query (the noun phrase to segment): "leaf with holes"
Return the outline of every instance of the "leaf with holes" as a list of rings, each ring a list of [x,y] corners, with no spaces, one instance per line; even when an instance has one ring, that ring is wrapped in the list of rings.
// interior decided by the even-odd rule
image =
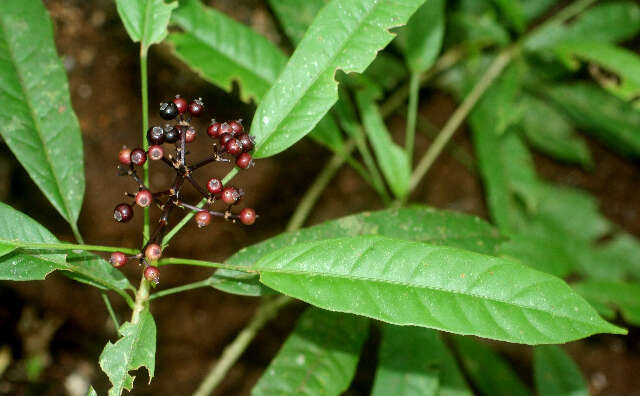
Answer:
[[[116,5],[118,13],[132,41],[141,43],[142,53],[145,55],[151,45],[161,42],[167,36],[167,28],[171,16],[172,10],[178,6],[178,1],[167,3],[163,0],[116,0]]]
[[[15,2],[1,1],[0,6],[0,102],[4,106],[0,116],[0,133],[11,150],[36,184],[56,209],[74,228],[82,205],[85,186],[82,140],[79,125],[71,105],[67,80],[63,66],[57,54],[53,39],[51,21],[43,4],[39,1],[22,2],[19,7]]]

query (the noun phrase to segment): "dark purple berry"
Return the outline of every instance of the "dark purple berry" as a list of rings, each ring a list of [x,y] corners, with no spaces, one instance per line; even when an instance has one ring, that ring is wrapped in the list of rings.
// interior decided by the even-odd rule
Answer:
[[[162,255],[162,251],[161,246],[155,243],[149,243],[145,249],[145,255],[146,259],[150,261],[154,261],[160,259]]]
[[[188,106],[188,110],[191,115],[196,116],[196,117],[200,115],[204,109],[204,104],[201,98],[199,98],[191,101]]]
[[[122,204],[117,205],[114,210],[114,219],[118,222],[122,222],[122,223],[130,221],[133,217],[133,209],[130,205],[125,203],[120,203]]]
[[[162,159],[164,155],[164,151],[162,146],[158,145],[152,145],[154,146],[150,146],[148,151],[148,155],[151,160],[158,160]]]
[[[176,95],[175,99],[173,99],[173,102],[176,106],[179,114],[184,114],[187,110],[188,104],[186,100],[179,95]]]
[[[233,136],[234,135],[237,135],[244,132],[244,128],[242,124],[242,120],[240,119],[238,120],[234,120],[229,122],[229,126],[231,127]]]
[[[239,214],[239,218],[242,223],[246,225],[253,225],[256,219],[256,214],[254,209],[250,208],[243,208]]]
[[[225,148],[228,153],[234,156],[236,156],[242,153],[242,146],[237,139],[233,138],[230,138],[225,145]]]
[[[211,178],[207,183],[207,187],[208,191],[212,194],[217,194],[221,192],[223,187],[222,183],[219,179],[215,178]]]
[[[236,159],[236,164],[239,168],[246,169],[250,167],[253,163],[251,154],[245,152],[245,153],[240,154]]]
[[[148,266],[144,271],[144,276],[146,280],[154,284],[155,285],[159,284],[160,272],[158,268],[154,266]]]
[[[227,143],[230,139],[233,139],[233,137],[230,133],[220,134],[220,138],[219,140],[222,147],[225,148],[225,147]]]
[[[146,135],[148,143],[151,145],[161,145],[165,140],[165,134],[163,128],[162,128],[158,126],[154,126],[150,128],[149,128]]]
[[[178,114],[178,109],[175,103],[173,102],[162,102],[160,105],[159,109],[159,113],[162,118],[166,120],[171,120],[175,118]]]
[[[134,165],[141,166],[145,163],[147,158],[144,150],[140,148],[137,148],[131,151],[130,160]]]
[[[195,216],[195,220],[199,228],[205,227],[205,226],[209,225],[211,220],[211,216],[209,212],[205,210],[200,210]]]
[[[212,138],[216,138],[220,136],[220,128],[221,124],[213,119],[211,123],[207,129],[207,134]]]
[[[153,200],[153,198],[152,194],[149,190],[143,189],[137,193],[135,198],[136,204],[140,206],[141,207],[146,207],[150,206]]]
[[[232,134],[233,132],[233,130],[229,123],[225,122],[220,125],[220,135],[225,134]]]
[[[190,126],[186,129],[185,136],[185,142],[187,143],[191,143],[194,141],[195,141],[197,134],[196,129]]]
[[[169,143],[173,143],[177,142],[180,136],[180,133],[177,126],[173,127],[170,127],[170,129],[165,128],[165,142]]]
[[[254,148],[255,144],[254,138],[246,133],[242,133],[238,135],[237,134],[236,138],[242,145],[244,151],[246,152],[250,151]]]
[[[240,197],[240,193],[236,188],[232,187],[227,187],[222,190],[221,197],[221,198],[227,205],[231,205],[236,204]]]
[[[113,267],[118,268],[122,267],[123,266],[127,263],[127,257],[124,253],[120,252],[113,252],[110,257],[109,261]]]
[[[131,157],[130,159],[131,154],[131,150],[125,146],[120,150],[118,158],[120,163],[124,165],[129,165],[131,162]]]

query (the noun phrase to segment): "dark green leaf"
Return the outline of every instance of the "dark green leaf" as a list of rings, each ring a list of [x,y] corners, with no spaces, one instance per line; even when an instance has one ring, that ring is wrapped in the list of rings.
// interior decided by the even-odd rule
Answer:
[[[475,340],[470,337],[455,337],[453,345],[456,347],[460,361],[472,382],[482,395],[491,396],[529,396],[531,393],[506,361],[493,351],[486,345]]]
[[[91,253],[85,252],[81,253],[69,253],[67,260],[70,266],[71,272],[63,272],[66,276],[79,282],[85,283],[101,289],[124,290],[129,289],[133,289],[133,287],[121,271],[115,268],[101,257]],[[91,273],[91,278],[85,275]]]
[[[567,354],[559,347],[552,345],[539,346],[534,349],[534,374],[537,392],[541,395],[574,396],[589,396],[589,392],[587,384],[579,369]]]
[[[496,4],[499,9],[501,13],[507,20],[509,24],[514,28],[516,32],[521,33],[524,31],[525,26],[526,22],[523,7],[519,0],[493,0]]]
[[[460,334],[469,334],[506,341],[531,344],[566,342],[600,332],[624,333],[625,331],[602,320],[590,306],[569,288],[562,280],[511,261],[455,248],[436,246],[376,236],[358,236],[298,244],[276,251],[263,257],[250,268],[260,273],[261,282],[278,291],[325,309],[362,315],[399,325],[417,325]]]
[[[407,78],[407,70],[403,62],[394,56],[385,52],[379,52],[376,58],[366,70],[364,74],[369,80],[374,82],[386,91],[391,91],[401,82]]]
[[[441,339],[437,331],[418,327],[385,325],[383,329],[382,341],[380,347],[377,370],[371,396],[399,395],[408,396],[424,396],[428,395],[453,396],[472,395],[454,359]]]
[[[585,281],[571,285],[574,289],[596,307],[604,307],[610,310],[614,309],[619,311],[626,322],[636,326],[640,325],[640,283],[634,283],[607,281]]]
[[[336,82],[334,76],[338,69],[347,72],[362,72],[373,60],[377,51],[386,46],[393,36],[388,32],[389,28],[403,24],[424,0],[333,0],[320,11],[289,61],[286,67],[258,107],[251,130],[257,141],[255,156],[259,158],[266,157],[276,154],[289,147],[309,132],[334,104],[338,99]]]
[[[445,30],[445,0],[428,0],[422,5],[408,21],[406,29],[407,38],[406,59],[410,70],[415,73],[421,73],[427,70],[435,61],[441,49]]]
[[[576,260],[573,256],[572,251],[567,249],[567,241],[564,234],[560,232],[554,233],[550,231],[550,227],[529,227],[525,232],[519,233],[512,236],[510,240],[499,246],[499,252],[501,256],[511,258],[538,270],[560,277],[564,277],[568,275],[577,267]]]
[[[156,338],[156,326],[153,317],[147,308],[140,313],[139,320],[135,323],[127,322],[122,325],[119,330],[121,337],[115,344],[108,342],[100,356],[99,363],[101,368],[107,375],[112,384],[108,396],[119,396],[124,389],[128,390],[132,389],[135,377],[129,374],[129,370],[136,370],[142,367],[147,367],[149,379],[153,379],[155,368]]]
[[[509,43],[509,34],[502,25],[498,23],[493,15],[487,14],[481,15],[455,12],[448,16],[447,34],[445,35],[445,39],[450,45],[463,44],[483,46],[495,44],[496,45],[503,46]]]
[[[310,306],[305,312],[277,355],[267,368],[263,376],[252,390],[252,396],[290,395],[340,395],[347,389],[355,373],[362,346],[367,337],[369,322],[366,318],[321,310]]]
[[[327,3],[327,0],[307,0],[303,1],[295,0],[268,0],[269,4],[275,15],[280,22],[282,28],[289,39],[296,47],[301,40],[305,33],[322,7]]]
[[[18,3],[0,0],[0,102],[4,106],[0,118],[0,134],[16,157],[48,199],[63,217],[74,227],[81,209],[85,187],[82,140],[78,122],[71,106],[67,79],[61,62],[57,55],[53,39],[51,22],[42,1],[31,1]]]
[[[523,1],[521,4],[522,10],[526,20],[530,22],[531,21],[541,16],[550,8],[560,2],[557,0],[537,0],[535,1]]]
[[[141,43],[142,51],[145,55],[149,47],[154,44],[161,42],[167,35],[167,28],[171,15],[172,10],[178,6],[178,2],[165,3],[165,0],[116,0],[117,10],[124,25],[132,41]]]

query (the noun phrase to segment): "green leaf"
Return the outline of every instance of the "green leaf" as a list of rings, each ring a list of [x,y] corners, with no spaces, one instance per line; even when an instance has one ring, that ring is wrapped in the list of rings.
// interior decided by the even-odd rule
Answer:
[[[579,41],[565,44],[557,47],[556,51],[564,58],[566,62],[571,68],[576,69],[580,66],[576,59],[600,66],[607,71],[607,76],[599,78],[599,83],[606,89],[615,95],[627,101],[631,101],[640,95],[640,57],[635,53],[626,49],[610,44],[594,41]],[[613,74],[616,77],[610,77],[609,74]]]
[[[379,96],[381,92],[376,92],[376,88],[371,85],[369,87],[361,90],[356,93],[356,101],[366,133],[373,148],[377,161],[384,176],[391,190],[396,197],[401,198],[406,196],[409,192],[409,180],[411,176],[411,171],[408,157],[403,148],[394,143],[375,102],[375,98]]]
[[[591,154],[585,141],[575,133],[569,121],[551,105],[531,95],[523,95],[520,101],[525,110],[520,124],[528,142],[540,151],[558,160],[570,163],[577,163],[589,168],[592,164]]]
[[[334,0],[321,10],[282,72],[257,109],[251,130],[257,141],[255,157],[262,158],[277,154],[295,143],[310,131],[338,99],[336,82],[334,76],[338,69],[347,72],[362,72],[373,60],[377,51],[386,46],[393,37],[387,30],[392,27],[402,25],[425,0]]]
[[[81,209],[85,187],[82,140],[78,122],[71,106],[67,79],[54,45],[51,21],[45,8],[40,0],[20,3],[1,1],[0,6],[0,101],[4,109],[0,115],[0,134],[11,150],[36,184],[60,214],[74,227]]]
[[[48,274],[57,269],[67,269],[68,265],[65,260],[65,254],[54,254],[35,250],[25,251],[18,249],[7,255],[0,257],[0,279],[17,281],[36,280],[44,279]],[[11,240],[45,243],[55,243],[59,241],[48,230],[31,218],[3,203],[0,203],[0,235],[4,246],[11,246]]]
[[[608,281],[583,281],[583,282],[572,284],[574,289],[596,307],[602,306],[619,311],[626,322],[632,325],[640,326],[640,283],[635,283]]]
[[[525,30],[526,21],[525,16],[522,4],[519,0],[493,0],[497,7],[507,20],[510,25],[514,28],[516,32],[521,33]]]
[[[69,253],[67,260],[73,272],[63,272],[66,276],[79,282],[85,283],[104,290],[110,289],[113,290],[122,290],[131,289],[135,290],[128,280],[121,271],[115,268],[104,259],[94,254],[86,252],[80,253]],[[87,273],[91,274],[91,278],[86,276]]]
[[[181,33],[171,33],[167,39],[173,46],[174,54],[202,76],[206,80],[230,92],[234,81],[240,85],[239,93],[241,100],[247,102],[252,99],[260,101],[286,64],[287,58],[275,45],[253,30],[233,20],[212,8],[203,6],[198,0],[181,1],[180,7],[173,13],[172,21],[185,31]]]
[[[278,291],[325,309],[362,315],[394,324],[423,326],[460,334],[470,334],[493,339],[530,344],[566,342],[600,332],[624,333],[626,331],[602,320],[591,307],[561,280],[508,260],[484,255],[456,248],[442,247],[376,236],[357,236],[293,245],[264,256],[252,268],[260,273],[261,282]]]
[[[538,395],[576,396],[589,396],[588,386],[584,378],[579,369],[567,354],[559,346],[547,345],[545,346],[539,346],[534,349],[534,376]]]
[[[153,318],[147,307],[141,313],[137,323],[126,322],[119,329],[120,338],[115,344],[108,342],[101,354],[99,360],[100,367],[107,375],[112,384],[108,396],[119,396],[124,389],[131,391],[135,377],[129,374],[129,370],[136,370],[142,367],[147,367],[150,382],[154,375],[156,346],[156,326]]]
[[[623,154],[635,157],[640,157],[640,135],[637,128],[640,124],[640,112],[634,109],[633,105],[622,100],[610,94],[593,84],[577,82],[569,84],[558,84],[544,87],[541,93],[551,99],[555,105],[565,111],[577,127],[592,134],[606,144]]]
[[[604,42],[618,42],[633,38],[640,30],[640,6],[634,2],[620,1],[596,5],[582,13],[571,24],[549,24],[530,35],[524,43],[524,49],[531,51],[537,51],[552,48],[563,43],[579,40],[592,40]],[[533,3],[528,1],[525,3]]]
[[[437,331],[417,327],[385,325],[382,329],[382,340],[379,351],[378,366],[371,396],[384,396],[396,394],[406,396],[424,396],[428,395],[453,396],[472,395],[454,359],[441,339]]]
[[[87,395],[85,396],[99,396],[93,387],[94,386],[90,386],[87,392]]]
[[[527,21],[531,21],[541,16],[551,7],[559,2],[559,0],[538,0],[534,1],[522,1],[521,5],[524,16]]]
[[[379,86],[386,91],[392,91],[397,85],[408,77],[407,69],[403,62],[396,57],[386,52],[379,52],[375,59],[365,71],[364,76],[370,80],[368,81],[373,81]]]
[[[17,248],[15,245],[8,243],[0,242],[0,258],[10,253],[16,249]]]
[[[407,38],[406,59],[410,70],[415,73],[422,73],[432,66],[436,59],[442,47],[445,28],[445,0],[428,0],[421,6],[409,20],[407,24]]]
[[[511,236],[510,240],[499,246],[499,252],[501,256],[513,259],[538,270],[548,273],[561,278],[567,276],[577,267],[576,260],[573,256],[572,251],[567,249],[567,241],[564,234],[558,232],[554,233],[550,231],[549,227],[531,227],[525,231]]]
[[[146,54],[150,46],[161,42],[167,35],[167,28],[171,16],[172,10],[178,6],[178,2],[165,3],[165,0],[116,0],[116,5],[118,13],[132,41],[141,43],[141,53]]]
[[[297,46],[302,39],[305,33],[322,7],[327,3],[327,0],[307,0],[303,1],[295,0],[268,0],[269,5],[279,21],[284,32],[292,43]]]
[[[226,260],[229,265],[251,266],[262,257],[269,253],[290,245],[345,236],[368,235],[380,235],[402,239],[426,242],[431,244],[453,246],[488,254],[494,253],[496,246],[504,240],[493,227],[479,218],[456,212],[437,210],[422,206],[415,206],[407,208],[385,210],[373,212],[365,212],[325,222],[316,226],[282,234],[241,250]],[[258,276],[244,272],[219,269],[213,276],[212,287],[230,293],[257,296],[272,292],[258,281]],[[235,285],[236,280],[241,280],[241,285]]]
[[[310,306],[303,314],[281,349],[266,369],[265,373],[252,390],[252,396],[291,395],[295,394],[314,395],[340,395],[347,389],[354,376],[362,346],[367,337],[369,322],[366,318],[321,310]]]
[[[454,337],[453,342],[458,354],[461,363],[467,373],[469,378],[482,395],[493,396],[527,396],[531,394],[524,384],[506,361],[493,351],[486,345],[475,340],[470,337]]]
[[[494,45],[503,46],[509,43],[509,34],[503,26],[498,23],[493,15],[489,14],[483,14],[481,15],[455,12],[448,15],[447,26],[447,33],[445,37],[446,42],[451,45],[460,44],[483,46]]]

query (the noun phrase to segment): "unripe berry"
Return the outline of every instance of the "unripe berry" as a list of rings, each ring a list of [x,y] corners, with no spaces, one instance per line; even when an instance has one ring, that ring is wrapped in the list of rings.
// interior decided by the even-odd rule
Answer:
[[[180,131],[178,130],[178,126],[173,127],[169,126],[165,127],[165,142],[169,143],[173,143],[177,142],[180,136]]]
[[[240,119],[238,120],[234,120],[229,122],[229,126],[231,127],[233,136],[234,135],[237,135],[244,132],[244,128],[242,124],[242,120]]]
[[[150,261],[154,261],[160,259],[162,255],[162,251],[161,246],[155,243],[149,243],[145,249],[145,255],[146,259]]]
[[[148,143],[151,145],[161,145],[165,140],[165,134],[163,128],[162,128],[158,126],[154,126],[150,128],[149,128],[146,135]]]
[[[135,198],[136,204],[143,208],[146,207],[150,206],[153,200],[153,198],[152,194],[149,190],[143,189],[137,193]]]
[[[159,284],[159,282],[160,272],[158,268],[154,266],[148,266],[144,271],[144,276],[146,280],[154,284],[155,285]]]
[[[166,120],[171,120],[175,118],[178,114],[178,109],[177,105],[173,102],[162,102],[160,105],[159,109],[159,113],[162,118]]]
[[[110,257],[109,261],[113,267],[118,268],[122,267],[123,266],[127,263],[127,257],[124,253],[120,252],[113,252]]]
[[[188,110],[191,115],[196,116],[196,117],[200,115],[204,109],[204,105],[201,98],[199,98],[191,101],[188,106]]]
[[[213,119],[211,123],[207,129],[207,134],[212,138],[216,138],[220,136],[220,128],[221,124]]]
[[[129,165],[131,162],[131,157],[130,159],[131,153],[131,149],[130,149],[125,146],[120,150],[118,158],[120,163],[124,165]]]
[[[130,205],[125,203],[120,203],[122,204],[117,205],[114,210],[114,219],[118,222],[126,222],[130,221],[133,217],[133,209]]]
[[[195,220],[199,228],[205,227],[205,226],[209,225],[211,220],[211,216],[209,212],[205,210],[200,210],[195,216]]]
[[[151,160],[158,160],[162,159],[164,155],[164,151],[162,146],[158,145],[152,145],[154,146],[150,146],[148,151],[148,155]]]
[[[238,135],[237,134],[236,138],[242,145],[244,151],[246,152],[250,151],[254,148],[255,144],[254,138],[246,133],[242,133]]]
[[[229,133],[225,133],[220,135],[220,140],[219,140],[222,147],[225,148],[226,145],[229,140],[233,139],[233,136]]]
[[[222,182],[219,179],[215,178],[211,178],[207,183],[207,187],[208,191],[212,194],[217,194],[221,192],[223,188]]]
[[[248,225],[253,225],[256,219],[256,214],[254,209],[250,208],[243,208],[239,215],[240,220],[243,224]]]
[[[144,150],[140,148],[137,148],[131,151],[130,160],[134,165],[141,166],[145,163],[147,158]]]
[[[240,194],[236,188],[232,187],[227,187],[222,190],[221,197],[221,198],[227,205],[231,205],[236,204],[240,197]]]
[[[177,96],[173,99],[173,102],[176,106],[179,114],[184,114],[187,110],[188,104],[186,100],[179,95],[175,95]]]
[[[236,156],[242,153],[242,146],[237,139],[233,138],[230,138],[225,145],[225,148],[228,153],[234,156]]]
[[[196,129],[190,126],[190,127],[187,128],[185,134],[185,142],[188,143],[192,143],[196,138],[197,134]]]
[[[225,134],[233,134],[233,130],[229,123],[225,122],[220,125],[220,135]]]
[[[253,165],[252,157],[251,154],[245,152],[239,155],[236,160],[236,164],[239,168],[244,169],[246,169]]]

